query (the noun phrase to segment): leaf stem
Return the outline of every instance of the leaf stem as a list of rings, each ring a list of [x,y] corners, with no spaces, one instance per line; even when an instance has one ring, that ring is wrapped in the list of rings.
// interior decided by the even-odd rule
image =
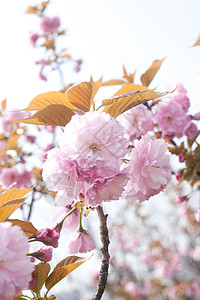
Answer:
[[[92,300],[100,300],[104,292],[106,285],[108,275],[109,263],[110,256],[109,254],[108,247],[110,242],[109,240],[107,224],[107,219],[108,215],[106,214],[105,216],[101,206],[98,206],[96,209],[97,211],[100,223],[100,235],[102,246],[101,250],[102,254],[101,267],[98,282],[97,286],[96,291]]]

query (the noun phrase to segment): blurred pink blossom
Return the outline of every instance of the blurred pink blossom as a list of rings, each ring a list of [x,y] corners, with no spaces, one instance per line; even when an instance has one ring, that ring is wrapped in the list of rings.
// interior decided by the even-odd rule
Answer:
[[[171,179],[171,173],[170,166],[169,162],[170,154],[168,150],[168,144],[162,139],[152,140],[148,134],[142,137],[139,141],[137,140],[134,141],[134,148],[130,155],[130,160],[128,164],[130,167],[131,179],[128,183],[124,194],[127,200],[138,200],[141,202],[148,199],[152,196],[157,194],[165,188]]]
[[[183,154],[181,152],[178,156],[179,158],[179,162],[184,162],[185,159]]]
[[[153,131],[154,128],[153,115],[151,111],[146,109],[141,106],[137,106],[137,107],[131,109],[127,112],[119,116],[118,119],[119,122],[123,127],[125,131],[126,135],[130,142],[132,142],[136,139],[140,139],[142,135],[150,131]]]
[[[22,169],[20,173],[17,169],[16,170],[13,166],[12,168],[3,168],[0,174],[0,181],[4,189],[5,189],[12,185],[12,188],[18,188],[25,187],[29,186],[33,175],[33,171],[27,171],[26,169]]]
[[[192,123],[194,122],[189,122],[184,129],[184,132],[186,136],[190,139],[192,139],[197,135],[198,129],[196,125],[197,124]]]
[[[178,173],[177,171],[175,175],[176,179],[176,180],[180,181],[183,174],[183,172],[182,171],[178,171]]]
[[[95,249],[95,245],[93,240],[89,232],[85,230],[83,232],[77,231],[70,242],[69,241],[68,250],[70,254],[78,253],[84,253]]]
[[[73,229],[77,228],[80,222],[80,209],[77,209],[68,216],[66,218],[63,223],[63,227],[65,227],[69,229]],[[55,207],[55,208],[53,211],[53,220],[57,223],[61,222],[62,220],[67,214],[71,209],[71,207]]]
[[[157,110],[156,117],[158,124],[162,131],[162,134],[163,138],[168,138],[172,139],[176,136],[179,138],[183,136],[185,127],[186,127],[189,122],[185,112],[180,104],[172,100],[169,102],[163,102],[158,104],[157,106]]]
[[[11,111],[13,112],[8,112],[4,118],[3,119],[1,124],[4,131],[11,131],[17,129],[17,127],[18,123],[13,120],[15,120],[22,119],[26,117],[30,116],[30,112],[22,111]]]
[[[28,238],[24,236],[22,230],[17,226],[12,226],[10,222],[6,222],[4,223],[0,223],[0,278],[0,300],[10,300],[13,296],[17,296],[21,291],[23,289],[27,286],[29,282],[32,278],[31,274],[34,269],[34,265],[30,261],[27,255],[29,249],[28,242]]]
[[[37,46],[36,45],[36,43],[38,39],[40,36],[38,33],[31,33],[30,36],[30,42],[33,47]]]
[[[60,25],[60,19],[57,17],[50,18],[48,17],[43,17],[40,24],[40,27],[43,33],[47,34],[53,32],[51,31],[57,30]]]
[[[178,203],[186,205],[188,201],[188,198],[185,196],[177,196],[176,199],[176,203]]]
[[[80,72],[82,63],[82,59],[79,59],[75,61],[76,65],[74,69],[76,73]]]

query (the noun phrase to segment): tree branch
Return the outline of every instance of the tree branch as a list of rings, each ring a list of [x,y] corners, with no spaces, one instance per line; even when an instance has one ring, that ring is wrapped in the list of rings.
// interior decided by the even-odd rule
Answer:
[[[109,242],[110,244],[108,233],[107,223],[107,219],[108,215],[104,215],[104,214],[103,210],[101,206],[98,206],[96,209],[97,211],[100,223],[100,235],[102,246],[101,250],[102,254],[101,267],[98,282],[95,294],[92,300],[100,300],[104,292],[106,285],[108,275],[109,263],[110,256],[108,250]]]

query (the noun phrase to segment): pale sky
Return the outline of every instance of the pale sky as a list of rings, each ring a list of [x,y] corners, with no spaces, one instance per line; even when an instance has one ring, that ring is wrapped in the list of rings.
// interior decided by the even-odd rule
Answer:
[[[69,50],[75,58],[83,57],[84,63],[82,71],[79,75],[71,73],[72,67],[66,66],[66,82],[88,80],[91,74],[95,79],[99,79],[103,74],[105,80],[113,78],[119,78],[122,74],[122,65],[124,64],[128,71],[132,72],[136,69],[138,70],[137,79],[149,67],[153,60],[167,57],[153,84],[158,87],[157,91],[165,91],[169,85],[175,85],[177,81],[182,81],[188,91],[192,104],[192,110],[195,110],[199,100],[199,93],[198,88],[200,81],[196,71],[200,68],[200,47],[190,48],[200,34],[200,0],[194,0],[103,0],[99,1],[89,0],[52,0],[46,12],[50,16],[57,16],[61,18],[62,28],[68,28],[68,36],[61,39],[61,44]],[[39,20],[36,16],[23,14],[28,5],[35,4],[39,1],[13,0],[3,1],[0,11],[1,44],[0,53],[0,79],[1,85],[0,100],[8,96],[9,107],[15,107],[24,108],[33,97],[40,93],[59,89],[57,76],[50,76],[48,82],[43,82],[38,79],[39,66],[35,66],[34,62],[42,57],[42,51],[31,47],[29,40],[29,32],[39,30]],[[109,90],[105,88],[106,97],[112,96]]]

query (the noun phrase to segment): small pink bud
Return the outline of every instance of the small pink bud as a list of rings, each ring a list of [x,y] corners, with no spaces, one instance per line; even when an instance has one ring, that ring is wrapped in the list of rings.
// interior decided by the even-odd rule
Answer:
[[[200,112],[197,113],[191,118],[195,120],[200,120]]]
[[[183,154],[181,154],[183,153],[179,154],[179,162],[184,162],[185,159]]]
[[[182,171],[178,171],[178,173],[177,171],[175,175],[176,179],[176,180],[180,181],[182,176]]]
[[[49,262],[52,258],[52,251],[53,251],[52,247],[47,246],[43,246],[42,248],[35,252],[30,255],[32,255],[40,260],[45,262]]]
[[[188,199],[186,196],[177,196],[176,199],[176,203],[180,203],[185,205],[187,203]]]
[[[30,36],[30,42],[33,47],[37,46],[36,45],[36,43],[38,39],[40,36],[38,33],[31,33]]]
[[[35,237],[35,240],[43,242],[46,245],[54,247],[58,247],[58,240],[60,236],[60,230],[56,228],[51,228],[53,229],[47,228],[43,229],[42,229],[37,232],[34,237]]]

